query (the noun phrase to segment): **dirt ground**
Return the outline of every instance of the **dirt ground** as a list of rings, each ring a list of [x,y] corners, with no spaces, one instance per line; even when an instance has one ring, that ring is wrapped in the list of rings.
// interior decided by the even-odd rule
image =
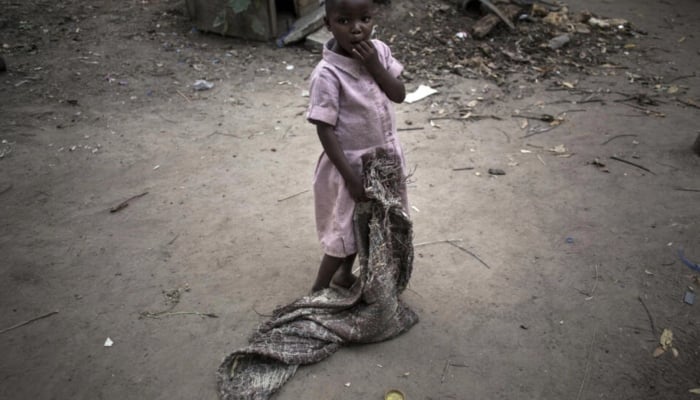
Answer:
[[[193,31],[180,0],[145,1],[0,0],[0,42],[8,71],[0,74],[0,331],[54,311],[59,312],[0,334],[0,399],[216,399],[215,371],[225,354],[246,344],[248,335],[275,306],[285,304],[309,291],[321,254],[315,237],[310,180],[321,146],[304,116],[309,73],[320,56],[300,46],[281,48]],[[689,390],[700,386],[700,304],[684,304],[684,292],[700,287],[697,276],[676,255],[680,247],[693,262],[700,262],[700,158],[689,150],[698,133],[700,42],[700,3],[693,0],[639,1],[569,0],[570,9],[626,19],[646,34],[620,38],[628,45],[612,57],[613,66],[551,72],[540,79],[531,71],[500,72],[504,80],[415,67],[416,55],[395,53],[409,61],[408,91],[423,83],[437,88],[439,93],[417,103],[396,105],[400,135],[413,176],[409,190],[415,229],[416,259],[410,289],[402,296],[420,314],[421,322],[405,335],[385,343],[344,348],[324,362],[302,368],[276,397],[280,399],[380,399],[388,388],[402,389],[409,399],[694,399]],[[390,22],[381,33],[431,27],[426,8],[444,5],[438,1],[398,0],[380,12]],[[676,358],[670,350],[656,359],[652,356],[664,328],[672,331]],[[554,124],[511,116],[519,112],[544,113],[560,117]],[[452,119],[470,103],[473,114],[500,118]],[[199,78],[215,83],[211,90],[195,92],[191,85]],[[109,213],[119,203],[143,193],[118,212]],[[506,175],[491,176],[488,168],[502,169]],[[450,239],[483,261],[451,245]]]

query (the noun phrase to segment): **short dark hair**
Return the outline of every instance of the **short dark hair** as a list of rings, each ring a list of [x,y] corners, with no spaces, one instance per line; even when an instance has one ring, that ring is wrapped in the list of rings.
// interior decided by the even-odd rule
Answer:
[[[327,16],[337,5],[337,0],[325,0],[325,10]]]

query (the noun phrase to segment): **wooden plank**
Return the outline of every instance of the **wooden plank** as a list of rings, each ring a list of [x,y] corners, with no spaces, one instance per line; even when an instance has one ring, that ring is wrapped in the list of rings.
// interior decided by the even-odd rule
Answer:
[[[488,14],[477,21],[472,28],[472,33],[474,37],[479,39],[483,38],[489,34],[495,26],[502,22],[501,17],[494,14]],[[512,21],[521,11],[520,6],[509,4],[502,7],[501,10],[506,18]]]
[[[305,47],[311,50],[322,52],[324,44],[333,37],[331,33],[324,27],[322,27],[315,32],[307,36],[306,37],[304,44]]]
[[[325,10],[323,7],[319,7],[312,13],[294,22],[292,27],[289,32],[288,32],[278,39],[278,45],[282,46],[302,40],[308,35],[322,27],[324,23],[323,18],[325,15]]]

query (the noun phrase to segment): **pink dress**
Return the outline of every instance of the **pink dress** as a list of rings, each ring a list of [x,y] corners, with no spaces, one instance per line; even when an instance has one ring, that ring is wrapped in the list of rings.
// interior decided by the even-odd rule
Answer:
[[[339,143],[351,167],[360,175],[362,167],[361,162],[362,155],[381,147],[391,154],[399,155],[405,172],[404,156],[398,140],[393,105],[362,64],[358,61],[329,50],[329,42],[324,46],[323,57],[311,75],[310,96],[307,118],[310,122],[320,121],[333,126]],[[317,162],[313,183],[317,233],[324,253],[336,257],[345,257],[357,252],[352,221],[355,204],[346,187],[344,179],[324,151]],[[404,67],[391,54],[389,47],[379,40],[372,40],[381,62],[390,73],[398,77]],[[408,212],[405,184],[401,194],[405,208]]]

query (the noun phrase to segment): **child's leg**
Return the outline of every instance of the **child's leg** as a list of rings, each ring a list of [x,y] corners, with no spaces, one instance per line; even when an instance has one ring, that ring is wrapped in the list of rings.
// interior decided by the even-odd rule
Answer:
[[[312,293],[329,287],[331,280],[336,272],[341,266],[344,262],[346,258],[340,258],[331,256],[324,254],[323,258],[320,265],[316,280],[312,288]]]
[[[357,254],[352,254],[343,259],[343,262],[339,269],[335,274],[332,280],[333,284],[346,288],[350,288],[355,282],[357,278],[352,274],[352,268]]]

